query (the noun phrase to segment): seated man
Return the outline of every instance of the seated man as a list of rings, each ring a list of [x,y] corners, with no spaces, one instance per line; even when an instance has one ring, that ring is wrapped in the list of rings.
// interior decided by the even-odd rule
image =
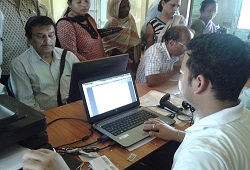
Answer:
[[[183,54],[185,50],[185,46],[190,40],[193,36],[191,32],[187,27],[183,26],[175,26],[168,29],[163,37],[163,39],[166,41],[161,43],[157,43],[153,45],[148,49],[146,51],[140,63],[137,71],[136,80],[137,83],[142,83],[146,82],[149,87],[158,86],[169,80],[171,77],[179,72],[180,65],[174,66],[175,63],[180,62],[180,57],[177,57]]]
[[[55,29],[55,25],[52,20],[48,17],[44,16],[36,16],[30,18],[27,22],[25,26],[25,30],[28,41],[31,45],[31,47],[19,56],[12,61],[11,66],[11,77],[13,80],[15,88],[16,88],[15,97],[19,100],[27,105],[40,111],[50,109],[58,106],[57,95],[58,87],[60,82],[61,101],[65,103],[68,96],[69,90],[70,78],[72,67],[72,63],[80,61],[77,58],[72,52],[68,51],[66,55],[64,70],[60,79],[59,75],[59,71],[62,53],[64,49],[57,48],[55,47],[56,37]]]

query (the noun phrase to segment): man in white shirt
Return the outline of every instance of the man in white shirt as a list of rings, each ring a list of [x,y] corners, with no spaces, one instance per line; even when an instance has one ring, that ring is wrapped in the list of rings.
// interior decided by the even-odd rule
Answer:
[[[242,103],[238,98],[241,90],[247,81],[250,75],[250,53],[247,44],[233,35],[213,33],[202,35],[191,40],[187,46],[187,51],[184,57],[181,68],[181,75],[179,81],[179,85],[180,91],[184,99],[196,109],[196,114],[201,118],[185,131],[178,130],[156,119],[150,119],[144,123],[154,125],[150,126],[145,126],[145,130],[150,131],[148,135],[160,138],[167,141],[174,140],[182,142],[175,154],[173,162],[172,169],[177,170],[202,170],[206,169],[213,170],[249,170],[250,164],[250,110],[245,109]],[[49,167],[52,169],[69,169],[60,155],[52,151],[46,150],[38,150],[26,153],[23,157],[24,169],[41,169]],[[163,167],[156,163],[151,167],[147,167],[147,169],[169,169],[172,167]],[[164,160],[171,158],[165,156],[153,155],[164,164]]]
[[[1,77],[2,71],[1,67],[3,58],[2,53],[3,48],[2,44],[3,38],[3,28],[4,16],[0,10],[0,79]]]
[[[2,47],[2,43],[3,39],[2,36],[3,32],[3,28],[4,16],[0,10],[0,80],[1,78],[2,71],[1,67],[3,58],[2,53],[3,48]],[[0,82],[0,94],[4,94],[7,93],[5,88],[4,85],[3,86]]]
[[[180,71],[181,75],[179,81],[179,88],[184,100],[190,104],[196,109],[196,113],[199,119],[190,127],[184,131],[178,130],[156,119],[151,119],[144,123],[155,124],[144,130],[152,130],[160,132],[149,132],[150,136],[158,137],[167,140],[176,140],[182,142],[180,146],[175,153],[173,162],[172,169],[177,170],[185,169],[186,170],[216,169],[221,170],[236,170],[234,169],[248,170],[250,166],[250,111],[244,108],[243,102],[238,99],[241,91],[250,76],[250,53],[247,44],[237,37],[229,34],[219,34],[214,33],[209,35],[207,34],[193,39],[187,46],[187,51],[184,57]]]
[[[11,77],[13,81],[15,89],[15,97],[19,100],[27,105],[40,111],[47,110],[58,106],[57,93],[60,80],[60,87],[61,99],[62,103],[65,103],[68,97],[72,66],[73,62],[80,62],[77,58],[72,52],[68,51],[66,55],[65,64],[63,72],[61,78],[59,77],[60,65],[63,49],[57,48],[55,47],[56,37],[56,29],[55,25],[52,20],[48,17],[44,16],[34,16],[27,21],[25,28],[26,36],[31,47],[19,56],[12,61],[11,66]]]
[[[164,36],[164,42],[155,44],[148,48],[145,53],[138,67],[136,77],[136,83],[146,83],[150,87],[158,86],[164,83],[174,76],[178,75],[181,61],[180,57],[185,51],[185,45],[189,42],[193,35],[187,27],[183,26],[175,26],[167,30]]]

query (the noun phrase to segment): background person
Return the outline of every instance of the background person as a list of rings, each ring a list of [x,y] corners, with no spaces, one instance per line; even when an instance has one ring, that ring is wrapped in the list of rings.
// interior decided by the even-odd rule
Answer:
[[[77,56],[80,61],[89,60],[106,57],[100,35],[97,30],[97,25],[93,17],[88,14],[90,6],[90,0],[68,0],[68,7],[64,17],[57,22],[57,34],[59,42],[60,42],[61,48],[70,50]]]
[[[175,75],[179,73],[181,59],[180,57],[185,51],[185,45],[189,42],[192,37],[192,34],[188,28],[184,26],[175,26],[167,30],[163,38],[165,42],[153,44],[149,49],[147,49],[139,65],[136,77],[136,83],[146,83],[150,87],[157,86],[163,84]]]
[[[107,7],[107,16],[108,20],[105,24],[104,28],[115,27],[120,27],[124,28],[120,31],[116,33],[106,36],[102,39],[105,51],[109,56],[127,53],[129,54],[129,60],[127,68],[127,70],[130,70],[133,74],[135,76],[141,55],[140,39],[137,30],[135,21],[133,16],[129,13],[130,11],[130,4],[129,0],[108,0]]]
[[[183,99],[193,106],[199,119],[190,127],[183,131],[178,130],[156,119],[150,119],[144,123],[154,124],[144,130],[159,130],[159,132],[149,132],[149,136],[154,136],[166,140],[175,140],[182,142],[175,153],[172,168],[173,170],[186,169],[184,170],[217,169],[223,169],[227,170],[236,169],[248,170],[250,166],[250,142],[250,111],[244,108],[243,102],[238,99],[241,91],[250,76],[250,54],[249,47],[240,39],[234,35],[226,34],[213,33],[199,36],[191,40],[187,47],[187,51],[184,57],[180,71],[181,75],[179,81],[179,89]]]
[[[158,7],[159,3],[161,0],[154,0],[154,1],[150,6],[147,11],[147,12],[144,23],[141,30],[141,40],[144,46],[145,44],[146,46],[146,27],[148,23],[152,18],[159,17],[159,16],[161,13],[162,12],[158,11]]]
[[[52,17],[49,13],[47,8],[36,0],[0,0],[0,12],[1,10],[4,16],[4,23],[3,36],[2,38],[4,39],[3,44],[3,62],[1,66],[2,68],[2,76],[0,80],[1,84],[7,85],[8,77],[9,79],[10,69],[10,64],[13,59],[18,56],[24,51],[29,48],[29,46],[26,39],[24,29],[23,29],[28,19],[33,16],[40,15],[44,15],[49,16],[51,19]]]
[[[176,15],[177,10],[178,12],[179,7],[181,4],[181,0],[161,0],[159,3],[158,7],[158,11],[162,13],[159,16],[152,19],[148,22],[146,29],[146,48],[148,48],[152,45],[157,42],[162,42],[162,38],[166,31],[168,29],[173,26],[183,25],[187,25],[186,24],[185,18],[181,15]]]
[[[195,32],[195,37],[200,35],[202,34],[206,34],[216,32],[219,27],[219,26],[212,22],[213,19],[216,15],[217,14],[218,6],[217,2],[214,0],[205,0],[201,2],[200,12],[200,16],[191,26],[191,30],[192,28]]]
[[[34,16],[28,20],[25,26],[25,30],[28,41],[30,44],[32,46],[19,56],[12,61],[11,66],[11,77],[13,80],[14,86],[16,90],[15,94],[15,98],[27,105],[39,111],[47,110],[58,106],[57,93],[60,80],[60,85],[61,99],[64,104],[68,97],[69,92],[70,78],[72,68],[72,64],[79,61],[75,55],[72,52],[68,51],[65,58],[65,64],[63,72],[61,78],[59,77],[60,69],[60,65],[63,49],[55,48],[56,37],[55,26],[53,22],[49,17],[43,16]]]
[[[3,41],[2,37],[3,29],[4,16],[0,10],[0,80],[1,78],[2,68],[1,70],[2,59],[3,55],[2,57],[2,39]],[[0,83],[0,94],[4,94],[7,93],[6,90],[5,86]]]

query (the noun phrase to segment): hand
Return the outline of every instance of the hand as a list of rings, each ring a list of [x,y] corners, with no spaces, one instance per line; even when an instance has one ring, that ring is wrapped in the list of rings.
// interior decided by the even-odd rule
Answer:
[[[41,149],[37,150],[32,150],[24,154],[22,158],[23,165],[23,169],[25,170],[27,169],[40,170],[44,169],[49,170],[69,170],[69,168],[66,163],[61,156],[61,155],[53,151],[46,149]]]
[[[163,139],[164,140],[178,140],[178,130],[172,127],[161,120],[157,119],[150,119],[146,121],[145,120],[144,124],[154,124],[151,126],[152,125],[148,126],[147,125],[144,129],[145,131],[149,131],[149,136],[151,136]]]

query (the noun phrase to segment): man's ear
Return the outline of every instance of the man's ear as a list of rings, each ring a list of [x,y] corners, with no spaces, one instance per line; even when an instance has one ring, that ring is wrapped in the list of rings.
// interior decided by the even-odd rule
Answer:
[[[193,84],[195,88],[194,93],[197,94],[201,93],[205,91],[206,91],[209,86],[209,80],[205,77],[203,75],[199,75],[194,79],[194,83]]]
[[[176,42],[177,41],[171,40],[169,40],[168,43],[170,46],[174,46]]]

